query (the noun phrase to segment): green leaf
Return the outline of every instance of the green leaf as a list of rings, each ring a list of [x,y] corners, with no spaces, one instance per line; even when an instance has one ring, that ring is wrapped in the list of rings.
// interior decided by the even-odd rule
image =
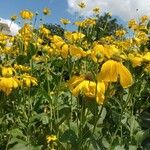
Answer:
[[[48,118],[47,114],[43,114],[45,113],[41,114],[41,120],[43,124],[48,124],[49,122],[49,116]]]
[[[109,143],[106,139],[107,138],[103,138],[102,140],[102,144],[103,144],[105,148],[109,148],[110,144]]]
[[[86,103],[86,107],[90,110],[93,115],[98,115],[98,106],[96,102],[92,100],[87,100],[85,101]]]
[[[132,137],[134,133],[140,129],[139,123],[137,121],[135,116],[131,116],[129,120],[128,121],[128,122],[130,126],[130,134]]]
[[[149,30],[150,26],[150,19],[147,24],[147,27]]]
[[[129,145],[129,150],[137,150],[137,146],[133,145]]]
[[[25,145],[26,144],[27,144],[26,141],[23,141],[23,140],[15,137],[11,138],[11,140],[8,142],[8,145],[12,145],[13,144],[14,147],[17,143],[20,143]],[[8,146],[11,147],[11,146]],[[16,144],[15,143],[16,143]],[[14,145],[15,144],[15,145]]]
[[[124,146],[117,146],[113,149],[116,150],[125,150]]]
[[[31,57],[36,54],[36,48],[35,47],[31,42],[28,49],[28,55]]]
[[[19,137],[24,137],[24,135],[22,131],[20,129],[16,128],[17,129],[13,129],[9,131],[9,134],[13,136],[14,137],[21,136]]]
[[[139,143],[140,144],[143,140],[144,139],[144,135],[145,135],[144,131],[141,130],[137,132],[134,136],[134,137],[138,144]]]
[[[17,63],[23,65],[27,63],[29,63],[30,58],[28,56],[24,55],[19,55],[16,59]]]
[[[69,130],[66,130],[60,138],[60,141],[66,143],[67,142],[73,145],[76,145],[77,143],[77,137],[76,133],[72,130],[68,129]]]
[[[8,150],[31,150],[29,147],[24,144],[20,143],[17,144],[12,148]]]

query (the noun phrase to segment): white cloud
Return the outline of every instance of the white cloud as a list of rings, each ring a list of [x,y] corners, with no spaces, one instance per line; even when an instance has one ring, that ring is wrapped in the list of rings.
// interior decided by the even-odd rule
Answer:
[[[82,16],[88,16],[92,15],[92,12],[93,8],[98,7],[100,7],[102,13],[105,12],[111,12],[113,15],[121,17],[123,20],[127,20],[133,18],[137,18],[143,15],[147,15],[150,16],[150,0],[68,0],[68,11],[71,13],[77,13]],[[84,2],[86,5],[86,7],[82,9],[78,7],[80,6],[77,5],[81,2]],[[138,8],[138,12],[137,10]]]
[[[0,23],[5,23],[9,25],[7,26],[11,28],[10,29],[12,35],[16,35],[17,34],[19,29],[20,29],[20,26],[13,22],[10,21],[12,20],[1,18],[0,19]]]

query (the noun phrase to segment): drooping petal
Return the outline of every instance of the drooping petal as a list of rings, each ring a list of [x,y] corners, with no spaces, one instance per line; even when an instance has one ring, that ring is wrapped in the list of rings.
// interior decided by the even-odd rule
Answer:
[[[98,75],[98,79],[108,82],[116,82],[117,81],[118,73],[117,62],[113,60],[109,60],[105,62],[102,66],[100,73]]]
[[[105,86],[104,82],[98,82],[97,85],[97,87],[96,91],[97,89],[96,94],[96,100],[98,104],[103,104],[105,97],[104,93],[105,95]]]
[[[72,93],[75,97],[76,96],[82,91],[83,87],[84,87],[88,84],[84,81],[83,81],[77,85],[73,90],[72,88]]]
[[[78,76],[74,76],[68,81],[67,85],[68,85],[70,89],[72,89],[85,79],[86,78],[82,75]]]
[[[96,83],[92,81],[86,80],[85,81],[85,86],[83,88],[83,93],[88,97],[95,97],[95,93]]]
[[[144,61],[150,61],[150,52],[147,52],[143,57]]]
[[[67,58],[68,54],[68,46],[69,45],[65,44],[62,46],[61,55],[63,58]]]
[[[132,85],[133,83],[133,81],[132,76],[130,72],[123,64],[119,63],[118,64],[118,68],[120,80],[120,84],[121,84],[123,88],[126,88]]]

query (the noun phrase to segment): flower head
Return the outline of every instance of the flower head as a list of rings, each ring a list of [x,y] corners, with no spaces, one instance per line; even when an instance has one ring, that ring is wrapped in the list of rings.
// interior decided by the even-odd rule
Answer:
[[[120,83],[124,89],[125,88],[126,88],[132,85],[133,83],[132,75],[131,74],[127,68],[121,63],[113,60],[109,60],[105,62],[102,66],[100,73],[99,72],[98,77],[101,81],[102,80],[106,82],[117,82],[117,81],[119,77]]]
[[[27,10],[24,10],[20,12],[20,17],[21,15],[22,19],[31,20],[32,19],[34,15],[31,11]]]
[[[97,83],[94,81],[89,80],[91,79],[86,79],[86,76],[82,75],[78,76],[74,76],[68,81],[68,85],[73,95],[76,96],[80,94],[81,93],[85,96],[91,98],[95,98],[97,103],[99,104],[103,104],[105,98],[104,93],[105,95],[105,85],[103,81],[98,81]]]
[[[82,2],[78,4],[79,7],[83,9],[83,8],[87,7],[86,6],[84,2]]]
[[[47,137],[47,143],[49,143],[57,140],[57,139],[56,135],[50,135],[48,136]]]
[[[44,16],[45,15],[49,15],[50,13],[50,9],[48,8],[44,8],[43,11]]]
[[[60,22],[65,25],[69,24],[71,22],[67,19],[61,18]]]
[[[11,21],[15,21],[18,17],[14,15],[15,16],[11,16]]]
[[[9,77],[10,78],[2,77],[0,79],[0,90],[1,90],[5,93],[6,93],[7,96],[11,93],[13,88],[17,88],[19,86],[19,82],[17,78]]]
[[[99,14],[100,10],[100,8],[99,7],[95,7],[93,10],[94,13]]]

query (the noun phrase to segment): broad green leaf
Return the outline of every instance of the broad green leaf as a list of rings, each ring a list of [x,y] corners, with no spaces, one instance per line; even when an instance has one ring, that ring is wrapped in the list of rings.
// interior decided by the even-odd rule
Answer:
[[[76,133],[72,130],[68,129],[69,130],[66,130],[60,138],[60,141],[66,143],[67,142],[73,145],[76,145],[77,143],[77,137]]]
[[[117,146],[113,149],[116,150],[125,150],[124,146]]]
[[[133,145],[129,145],[129,150],[137,150],[137,146]]]
[[[105,148],[109,148],[110,144],[107,140],[108,139],[104,138],[102,140],[102,144],[103,144]]]
[[[19,143],[17,144],[12,148],[8,150],[31,150],[30,147],[26,146],[25,144]]]

